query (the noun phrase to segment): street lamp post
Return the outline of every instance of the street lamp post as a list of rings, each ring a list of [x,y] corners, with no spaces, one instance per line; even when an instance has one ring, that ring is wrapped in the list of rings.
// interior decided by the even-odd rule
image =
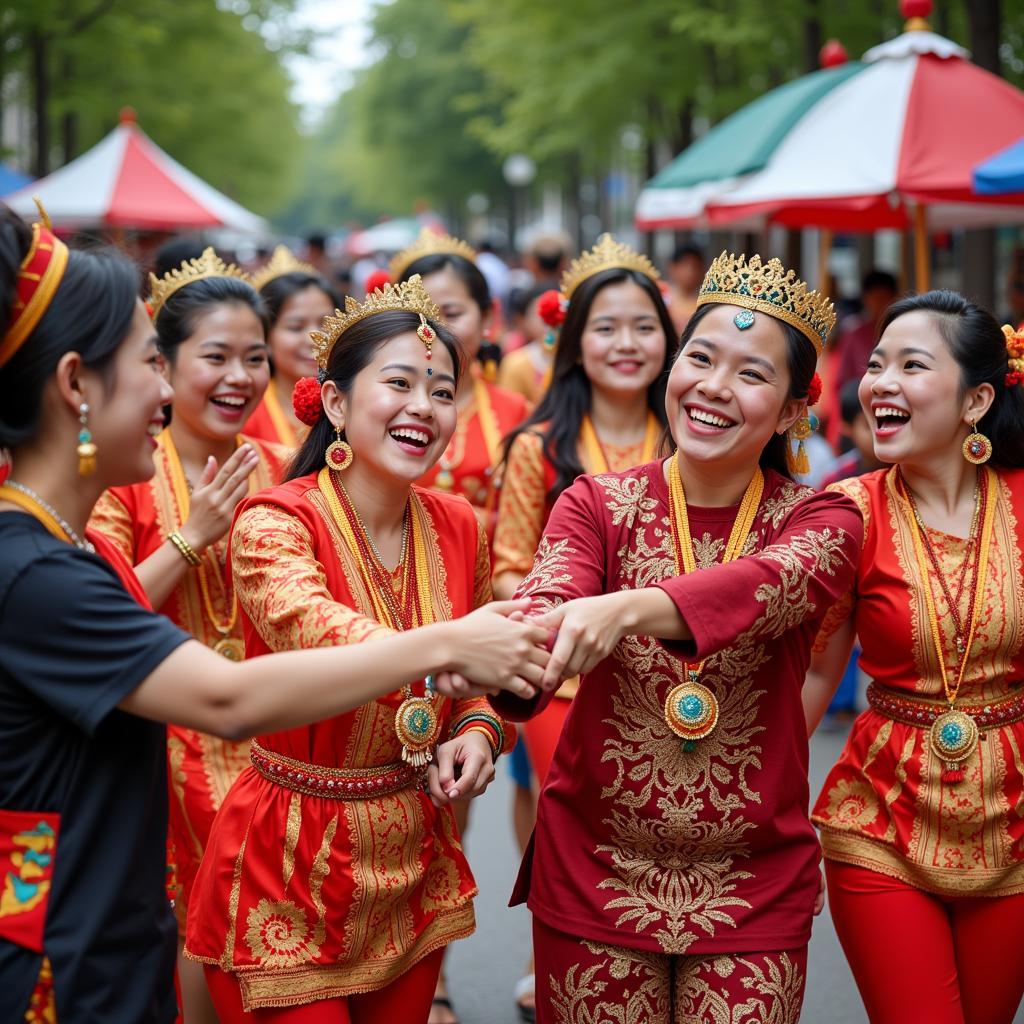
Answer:
[[[502,172],[506,182],[509,186],[509,214],[508,243],[510,251],[514,251],[516,243],[517,211],[517,189],[525,190],[533,181],[536,175],[536,166],[534,162],[528,155],[519,153],[508,156],[502,166]]]

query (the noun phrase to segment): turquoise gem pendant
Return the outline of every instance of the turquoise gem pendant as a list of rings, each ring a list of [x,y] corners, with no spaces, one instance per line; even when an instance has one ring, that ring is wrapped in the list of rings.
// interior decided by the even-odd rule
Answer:
[[[741,331],[748,329],[754,325],[755,321],[754,312],[748,309],[743,309],[734,316],[733,321],[736,327]]]
[[[667,697],[664,708],[665,719],[670,729],[684,740],[683,746],[684,752],[692,752],[696,747],[696,741],[710,735],[717,725],[719,714],[718,701],[710,689],[697,681],[697,674],[689,671],[687,681],[672,688]]]

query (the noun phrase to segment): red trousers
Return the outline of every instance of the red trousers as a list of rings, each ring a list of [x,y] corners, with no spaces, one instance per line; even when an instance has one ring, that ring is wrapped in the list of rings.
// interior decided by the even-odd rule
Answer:
[[[537,1024],[573,1024],[578,1021],[625,1021],[646,1024],[719,1024],[724,1020],[770,1022],[774,1024],[798,1024],[803,997],[806,973],[807,948],[766,953],[677,956],[591,942],[551,929],[534,917],[533,927],[536,974]]]
[[[872,1024],[1011,1024],[1024,992],[1024,894],[1001,897],[948,897],[931,894],[902,881],[856,866],[825,860],[830,913]]]
[[[422,959],[391,984],[379,990],[346,997],[329,998],[291,1007],[261,1009],[244,1012],[239,985],[232,974],[211,966],[206,966],[206,979],[221,1024],[398,1024],[423,1024],[427,1021],[444,952],[444,947]]]
[[[537,780],[538,790],[542,789],[561,735],[562,729],[572,701],[556,697],[549,704],[540,715],[524,723],[525,741],[531,764]]]

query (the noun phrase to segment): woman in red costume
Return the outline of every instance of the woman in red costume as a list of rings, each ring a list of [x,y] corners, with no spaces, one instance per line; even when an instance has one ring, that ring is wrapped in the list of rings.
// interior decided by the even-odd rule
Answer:
[[[804,692],[810,727],[818,724],[857,636],[863,649],[859,665],[870,677],[869,708],[859,718],[814,807],[813,819],[821,828],[831,913],[872,1024],[1011,1024],[1024,992],[1024,972],[1019,939],[1024,923],[1024,821],[1018,811],[1024,798],[1024,572],[1020,561],[1024,544],[1024,396],[1021,391],[1024,339],[955,292],[937,291],[896,301],[882,317],[879,340],[860,385],[860,401],[874,429],[875,453],[892,467],[833,485],[862,508],[866,541],[852,588],[829,616]]]
[[[309,335],[320,328],[323,318],[334,312],[337,301],[329,286],[312,265],[299,261],[285,246],[278,246],[269,262],[253,274],[252,283],[259,293],[268,318],[267,339],[272,370],[271,380],[261,401],[245,424],[244,433],[250,437],[280,444],[291,453],[297,449],[307,429],[298,419],[292,407],[292,394],[297,380],[317,374]]]
[[[176,927],[164,891],[168,788],[165,720],[233,739],[339,714],[432,671],[449,697],[472,693],[443,673],[454,669],[486,683],[532,692],[525,679],[540,680],[532,643],[546,639],[546,631],[483,610],[461,620],[381,639],[375,646],[288,653],[239,664],[219,656],[162,617],[144,609],[146,597],[120,550],[86,527],[93,505],[105,490],[146,478],[154,472],[152,426],[173,394],[161,374],[152,322],[137,295],[137,268],[115,253],[70,251],[43,223],[30,227],[0,208],[0,446],[12,451],[17,469],[0,490],[0,854],[0,1021],[170,1024],[177,1012],[173,981]]]
[[[397,255],[390,266],[395,281],[406,281],[413,275],[420,275],[425,289],[438,307],[461,346],[465,357],[466,380],[460,387],[457,401],[458,421],[449,445],[420,482],[439,491],[461,494],[471,502],[486,530],[489,541],[493,539],[497,490],[494,472],[501,457],[501,441],[527,416],[528,406],[522,395],[504,390],[485,379],[477,358],[493,312],[493,303],[486,280],[475,263],[476,253],[466,242],[425,229],[415,244]]]
[[[538,621],[559,630],[545,680],[582,675],[539,802],[536,828],[514,896],[533,911],[538,1020],[546,1024],[605,1018],[657,1023],[744,1019],[796,1024],[802,1003],[808,938],[820,882],[818,842],[808,818],[808,749],[800,694],[812,643],[828,608],[848,588],[859,551],[861,520],[855,504],[841,495],[817,494],[794,484],[787,469],[787,433],[803,420],[817,356],[834,320],[832,305],[772,262],[723,255],[709,269],[668,379],[666,406],[675,455],[624,472],[581,477],[560,496],[548,520],[533,569],[519,590],[550,610]],[[527,717],[547,702],[495,701],[509,717]]]
[[[208,251],[160,279],[152,278],[152,307],[160,352],[173,393],[171,426],[161,431],[162,422],[154,421],[156,473],[147,481],[112,489],[99,500],[89,524],[106,535],[133,565],[153,607],[218,653],[239,661],[243,655],[242,629],[227,567],[227,534],[235,506],[245,495],[267,487],[282,477],[287,450],[240,434],[243,425],[262,399],[270,378],[262,306],[246,276]],[[193,882],[214,816],[236,776],[248,762],[248,741],[233,743],[173,724],[168,730],[171,885],[182,933]],[[182,995],[188,1024],[213,1019],[201,972],[183,960],[181,967]]]
[[[313,727],[262,736],[253,744],[252,761],[220,808],[197,883],[188,923],[187,955],[205,963],[222,1024],[244,1019],[243,1007],[267,1021],[425,1021],[445,945],[474,930],[472,899],[477,890],[459,843],[450,803],[482,793],[511,735],[484,699],[450,702],[437,696],[428,680]],[[232,531],[232,561],[250,655],[289,648],[368,643],[390,632],[463,614],[489,598],[487,543],[471,506],[461,497],[412,486],[445,449],[455,428],[458,346],[417,277],[399,286],[388,286],[325,321],[324,333],[314,335],[322,385],[305,381],[295,401],[312,428],[286,483],[245,501]]]

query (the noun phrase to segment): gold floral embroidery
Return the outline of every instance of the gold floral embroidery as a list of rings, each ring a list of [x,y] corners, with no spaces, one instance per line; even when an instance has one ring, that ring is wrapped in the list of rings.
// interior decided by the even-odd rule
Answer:
[[[547,499],[544,472],[543,441],[538,434],[528,431],[516,437],[509,452],[501,487],[494,539],[494,576],[513,571],[521,576],[529,572],[542,533]]]
[[[262,966],[269,968],[287,968],[315,958],[320,952],[309,940],[309,931],[304,912],[289,900],[273,901],[262,899],[249,912],[247,922],[246,941],[253,956]]]
[[[286,822],[282,867],[283,884],[286,890],[294,872],[296,850],[300,836],[302,819],[302,798],[298,792],[293,792],[290,798]]]
[[[581,943],[592,956],[604,956],[604,961],[585,967],[578,964],[570,967],[562,981],[551,976],[551,1009],[557,1024],[648,1024],[669,1019],[670,986],[667,959],[657,954],[586,941]],[[608,978],[620,983],[627,979],[631,982],[624,1001],[617,994],[612,998],[602,998],[609,984]]]
[[[692,957],[685,958],[676,970],[674,988],[674,1019],[694,1024],[794,1024],[799,1021],[805,984],[804,974],[784,951],[780,954],[765,954],[754,960],[742,957],[720,957],[709,960]],[[737,982],[746,990],[757,994],[738,1001],[734,990]],[[720,986],[717,979],[731,979],[731,987]],[[733,977],[738,970],[742,973],[740,978]]]
[[[879,808],[874,789],[859,780],[842,779],[828,792],[828,812],[830,824],[837,828],[856,827],[870,824],[877,816]]]
[[[702,537],[693,539],[693,546],[695,562],[698,569],[706,569],[718,563],[726,546],[725,540],[712,538],[710,534],[705,532]]]
[[[537,592],[573,583],[573,577],[569,567],[571,556],[576,553],[567,540],[551,541],[544,537],[538,548],[533,568],[517,591],[519,597],[530,597],[539,602],[535,596]],[[552,607],[561,602],[544,600],[544,607]]]
[[[802,500],[814,493],[813,489],[793,482],[785,484],[779,493],[764,500],[762,504],[761,522],[765,525],[777,529]]]
[[[852,478],[829,485],[826,490],[842,494],[854,501],[862,515],[864,526],[864,536],[867,540],[871,516],[871,506],[866,486],[860,478]]]

